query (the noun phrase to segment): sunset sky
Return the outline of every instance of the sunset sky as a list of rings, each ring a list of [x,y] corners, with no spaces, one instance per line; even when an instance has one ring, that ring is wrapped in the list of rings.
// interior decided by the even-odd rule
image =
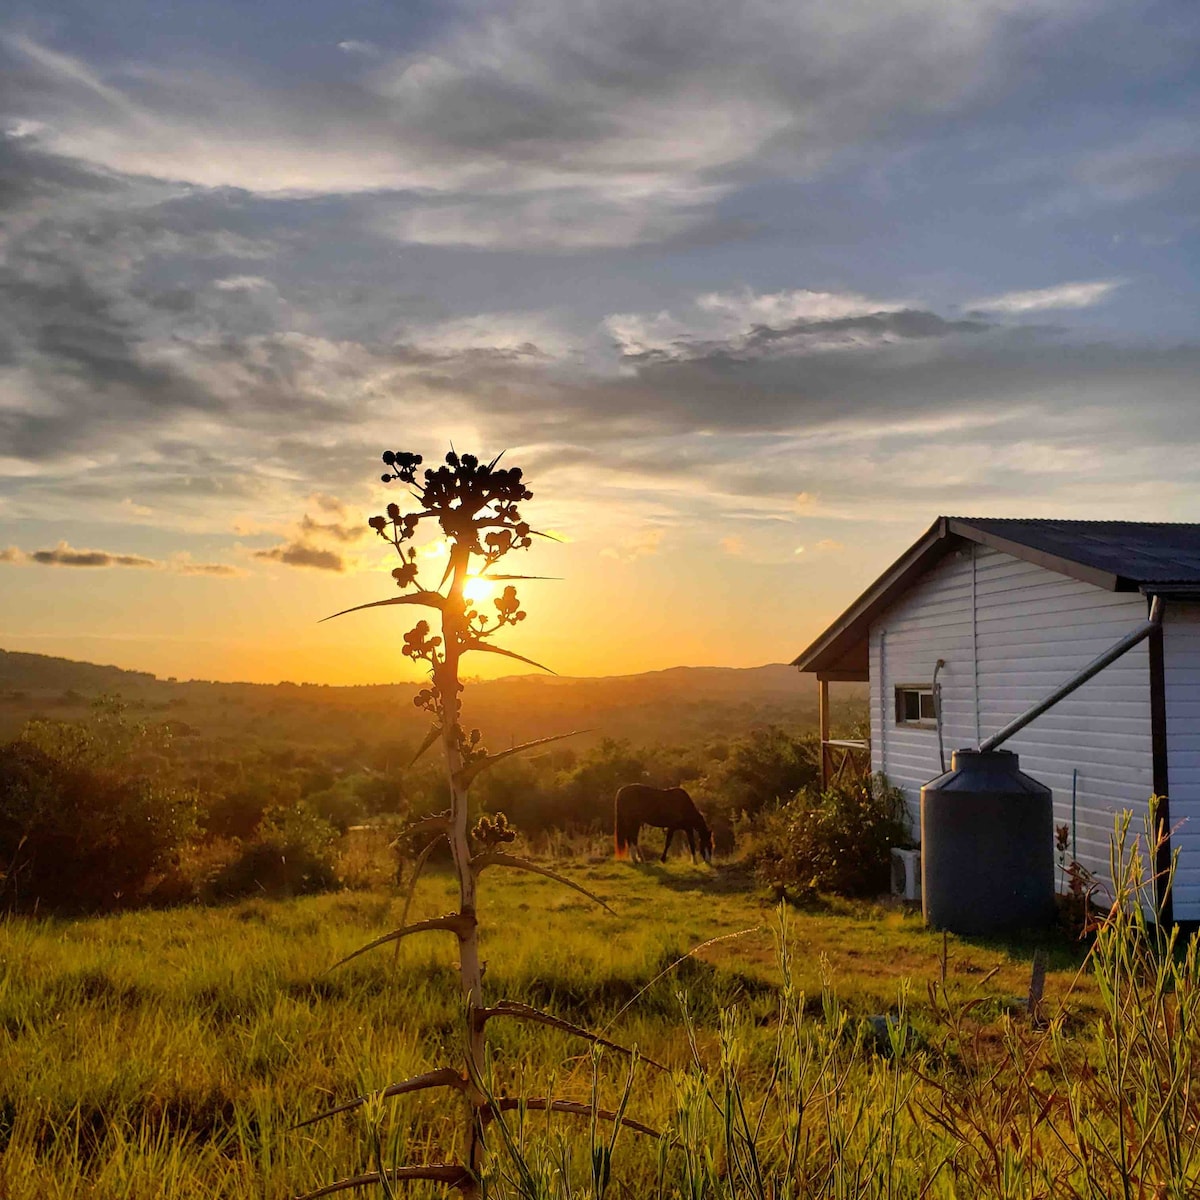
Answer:
[[[393,594],[389,557],[364,522],[396,495],[379,482],[381,450],[417,450],[433,465],[450,446],[522,465],[535,496],[523,510],[562,544],[541,543],[519,567],[563,580],[524,585],[529,619],[506,644],[567,674],[615,674],[686,664],[750,665],[790,659],[939,514],[1200,520],[1200,8],[1191,0],[951,0],[495,2],[14,2],[0,26],[0,645],[195,678],[356,683],[412,678],[397,649],[407,624],[393,609],[317,623],[334,610]]]

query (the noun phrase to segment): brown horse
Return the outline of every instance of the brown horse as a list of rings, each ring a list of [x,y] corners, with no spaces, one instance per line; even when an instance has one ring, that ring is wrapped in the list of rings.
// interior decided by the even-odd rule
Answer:
[[[705,862],[712,863],[712,834],[704,818],[686,791],[679,787],[664,789],[641,784],[624,785],[617,791],[615,799],[615,856],[619,859],[629,858],[631,851],[639,861],[642,856],[637,842],[642,824],[667,830],[661,861],[665,863],[674,834],[678,831],[685,832],[694,863],[696,856],[695,834],[699,835],[700,849]]]

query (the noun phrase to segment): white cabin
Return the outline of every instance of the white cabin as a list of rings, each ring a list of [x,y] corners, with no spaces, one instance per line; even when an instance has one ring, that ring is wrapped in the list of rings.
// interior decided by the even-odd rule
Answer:
[[[1132,809],[1137,830],[1154,794],[1180,856],[1170,902],[1174,921],[1200,921],[1200,525],[1126,522],[942,518],[793,663],[818,677],[822,701],[822,772],[840,755],[855,754],[855,745],[828,739],[828,682],[859,681],[870,684],[870,766],[906,792],[918,837],[920,788],[943,771],[933,679],[939,687],[941,742],[947,767],[954,748],[974,747],[1042,700],[1130,632],[1146,624],[1152,597],[1160,597],[1161,626],[1003,744],[1020,756],[1020,768],[1053,790],[1055,824],[1071,826],[1070,856],[1106,880],[1114,816]]]

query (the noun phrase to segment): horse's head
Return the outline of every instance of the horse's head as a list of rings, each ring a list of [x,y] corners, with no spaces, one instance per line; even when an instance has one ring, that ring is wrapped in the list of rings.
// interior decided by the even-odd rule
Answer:
[[[699,838],[702,859],[711,866],[713,847],[713,837],[712,832],[703,815],[684,789],[678,788],[677,790],[686,800],[694,815],[694,828]]]

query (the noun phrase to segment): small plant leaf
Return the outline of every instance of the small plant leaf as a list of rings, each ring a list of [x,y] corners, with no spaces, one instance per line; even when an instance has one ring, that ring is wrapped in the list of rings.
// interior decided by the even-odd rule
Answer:
[[[527,664],[553,675],[558,674],[551,669],[533,660],[504,648],[488,644],[475,639],[463,640],[462,651],[474,650],[498,654]]]
[[[662,1136],[660,1132],[633,1119],[624,1117],[610,1110],[594,1107],[589,1103],[555,1099],[543,1097],[526,1098],[514,1097],[501,1097],[490,1102],[491,1107],[504,1111],[524,1109],[530,1111],[549,1111],[596,1117],[601,1120],[616,1123],[651,1137],[658,1138]]]
[[[372,949],[420,932],[442,930],[454,932],[457,936],[462,937],[474,920],[459,913],[452,913],[445,916],[426,920],[400,927],[366,944],[327,968],[327,973],[351,961]]]
[[[477,874],[489,865],[498,865],[531,872],[557,881],[587,897],[615,916],[616,914],[606,902],[594,893],[557,872],[540,866],[522,858],[497,851],[487,851],[472,858],[470,865],[473,871]]]
[[[516,1001],[501,1000],[494,1006],[477,1010],[475,1019],[482,1022],[495,1017],[505,1016],[537,1023],[558,1029],[629,1057],[637,1056],[639,1060],[646,1063],[663,1072],[669,1072],[669,1068],[636,1050],[612,1041],[604,1036],[539,1009]]]
[[[355,606],[321,619],[321,623],[349,613],[382,606],[418,604],[441,610],[445,607],[445,597],[436,592],[426,591],[390,597],[386,599]]]
[[[362,1095],[290,1126],[291,1131],[364,1105],[373,1096],[387,1098],[436,1087],[451,1087],[461,1090],[466,1086],[466,1080],[455,1070],[447,1067],[433,1070],[409,1078],[368,1095]]]
[[[420,819],[402,830],[388,846],[393,849],[406,839],[419,833],[426,832],[447,833],[450,828],[451,813],[447,810],[440,813],[430,815]]]
[[[410,762],[410,767],[414,765],[437,740],[443,732],[441,727],[435,724],[430,728]]]
[[[401,927],[406,923],[409,910],[415,894],[416,885],[433,850],[446,834],[442,833],[430,840],[420,852],[414,864],[409,881],[401,916]],[[396,942],[397,955],[398,955],[400,942]]]
[[[321,1197],[356,1188],[383,1184],[385,1180],[389,1182],[426,1181],[439,1182],[464,1192],[474,1189],[475,1182],[467,1168],[458,1164],[431,1164],[417,1166],[392,1168],[384,1172],[370,1172],[341,1180],[300,1196],[296,1200],[317,1200]]]
[[[585,733],[590,730],[578,730],[533,740],[473,761],[461,769],[456,777],[461,787],[466,787],[484,770],[509,757],[553,742]]]

